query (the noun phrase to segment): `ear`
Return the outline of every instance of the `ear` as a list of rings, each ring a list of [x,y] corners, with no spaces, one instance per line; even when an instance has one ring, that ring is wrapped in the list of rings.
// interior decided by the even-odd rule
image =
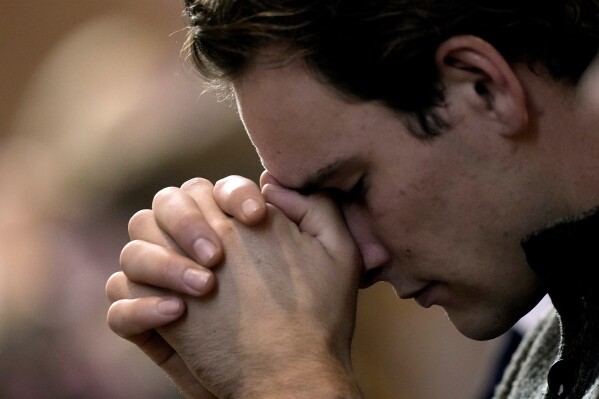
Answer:
[[[442,43],[436,51],[436,64],[445,90],[447,103],[451,105],[453,101],[461,101],[468,110],[476,112],[481,116],[488,118],[499,124],[499,132],[503,135],[516,135],[524,131],[528,123],[528,111],[523,87],[514,71],[499,52],[491,45],[478,37],[468,36],[455,36]]]

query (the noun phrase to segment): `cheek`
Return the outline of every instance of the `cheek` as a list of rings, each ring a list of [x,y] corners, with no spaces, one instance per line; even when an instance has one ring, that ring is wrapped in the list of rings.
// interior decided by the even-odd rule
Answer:
[[[404,192],[398,191],[394,193],[390,192],[385,193],[383,192],[378,196],[369,202],[365,212],[368,216],[368,223],[371,227],[373,235],[392,253],[395,258],[400,258],[406,260],[412,257],[415,250],[415,246],[417,239],[419,229],[420,231],[418,214],[420,211],[418,205],[419,201],[414,202],[410,195]]]
[[[464,226],[460,221],[458,204],[452,203],[428,181],[423,180],[405,187],[389,188],[375,192],[369,204],[368,210],[373,231],[395,260],[406,270],[429,272],[440,267],[445,269],[445,273],[459,273],[447,265],[460,263],[457,258],[467,256],[463,247],[467,242],[474,246],[474,239],[464,239],[469,235]]]
[[[441,196],[433,183],[430,179],[421,179],[404,186],[395,186],[388,185],[377,190],[373,190],[368,202],[368,210],[372,218],[373,223],[382,236],[402,237],[404,240],[423,232],[423,230],[438,230],[438,223],[440,216],[446,213],[446,206],[448,202]]]

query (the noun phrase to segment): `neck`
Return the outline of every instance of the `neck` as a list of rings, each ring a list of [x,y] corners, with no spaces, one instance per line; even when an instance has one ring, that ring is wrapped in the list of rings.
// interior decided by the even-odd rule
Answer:
[[[531,125],[534,132],[535,150],[542,168],[546,173],[546,178],[555,188],[553,194],[560,204],[565,217],[579,214],[599,204],[599,113],[593,112],[584,104],[575,87],[568,84],[555,82],[531,72],[527,69],[520,74],[527,76],[522,80],[527,91],[530,113]]]

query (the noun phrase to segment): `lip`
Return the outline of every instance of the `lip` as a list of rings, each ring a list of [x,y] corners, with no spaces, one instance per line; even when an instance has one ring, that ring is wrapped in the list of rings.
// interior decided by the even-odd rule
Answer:
[[[418,291],[412,294],[412,296],[419,305],[424,308],[429,308],[434,305],[437,299],[436,292],[436,288],[439,284],[436,282],[432,282]]]
[[[414,299],[421,306],[425,308],[429,308],[436,303],[438,297],[435,288],[439,285],[439,281],[432,281],[418,289],[410,291],[406,294],[400,294],[398,291],[398,296],[403,299]],[[385,281],[385,267],[378,267],[373,269],[367,270],[363,273],[359,288],[362,289],[369,287],[380,281]]]
[[[398,293],[398,296],[402,299],[411,299],[415,298],[420,295],[423,291],[427,289],[430,284],[428,284],[416,290],[409,291],[409,293],[405,294]]]

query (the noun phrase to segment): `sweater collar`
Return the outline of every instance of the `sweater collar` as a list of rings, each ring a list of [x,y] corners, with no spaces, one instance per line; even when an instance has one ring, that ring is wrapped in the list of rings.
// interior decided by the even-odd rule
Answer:
[[[562,335],[559,358],[554,369],[561,364],[566,364],[570,374],[564,378],[575,381],[571,387],[571,398],[587,390],[586,384],[599,376],[599,367],[595,358],[599,350],[599,290],[597,286],[599,279],[599,206],[578,217],[566,219],[527,238],[522,244],[529,264],[543,283],[559,315]],[[552,396],[551,391],[547,397],[566,397],[564,396]]]
[[[544,285],[562,319],[570,316],[572,310],[588,312],[592,306],[599,310],[599,291],[597,287],[599,276],[599,206],[575,218],[571,218],[560,221],[552,226],[534,234],[525,240],[522,245],[525,251],[529,265],[539,277]],[[579,319],[580,312],[575,319]]]

